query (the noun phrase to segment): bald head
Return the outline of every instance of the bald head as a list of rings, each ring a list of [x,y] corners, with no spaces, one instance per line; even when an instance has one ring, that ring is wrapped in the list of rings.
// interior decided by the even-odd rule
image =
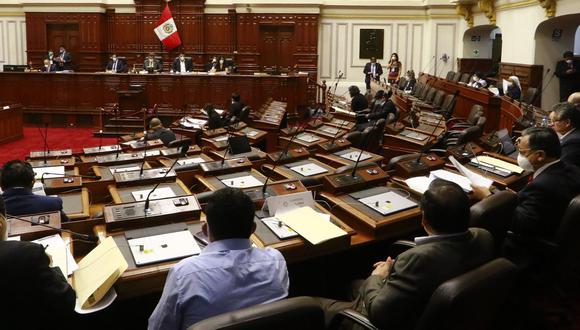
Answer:
[[[163,125],[160,119],[158,118],[152,118],[149,124],[150,129],[155,130],[155,129],[163,127]]]
[[[567,101],[572,104],[580,104],[580,92],[575,92],[570,95]]]
[[[421,205],[423,213],[423,222],[438,234],[449,233],[459,233],[467,230],[470,216],[469,200],[467,195],[458,184],[440,179],[436,179],[431,182],[428,189],[423,195],[421,201]]]

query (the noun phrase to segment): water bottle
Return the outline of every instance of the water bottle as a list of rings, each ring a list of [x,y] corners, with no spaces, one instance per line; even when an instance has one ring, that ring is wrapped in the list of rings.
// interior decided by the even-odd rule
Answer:
[[[549,123],[548,116],[543,116],[541,123],[541,127],[546,127],[550,126],[547,124]]]

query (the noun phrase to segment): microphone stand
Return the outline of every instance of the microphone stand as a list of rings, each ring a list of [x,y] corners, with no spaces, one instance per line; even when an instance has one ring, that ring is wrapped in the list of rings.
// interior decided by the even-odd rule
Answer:
[[[363,153],[364,153],[364,149],[361,145],[361,151],[360,151],[352,171],[350,176],[351,176],[353,181],[357,181],[359,179],[356,175],[356,170],[358,166]],[[370,143],[371,134],[369,134],[365,142],[365,147],[368,147],[369,141]],[[371,132],[375,131],[378,120],[373,124],[373,128],[371,131]]]
[[[145,218],[149,213],[150,215],[152,211],[149,207],[150,203],[150,198],[152,194],[164,180],[171,171],[175,166],[181,157],[185,156],[190,146],[182,145],[180,151],[180,156],[178,156],[169,168],[162,178],[147,195],[144,206],[144,210]]]
[[[17,220],[29,223],[33,225],[37,225],[58,231],[59,233],[61,232],[65,232],[71,234],[72,236],[82,240],[93,242],[97,242],[99,238],[93,235],[85,234],[78,233],[67,229],[59,228],[49,225],[42,223],[36,222],[26,219],[8,214],[6,216],[6,220],[14,219]]]
[[[433,146],[436,144],[434,143],[432,144],[428,144],[423,148],[422,149],[418,157],[413,161],[408,163],[411,168],[415,170],[421,169],[424,168],[425,164],[421,161],[421,157]],[[434,137],[436,131],[439,127],[439,125],[444,117],[442,114],[430,135],[430,137]],[[459,94],[457,93],[453,96],[455,97]]]
[[[541,96],[545,90],[550,84],[552,80],[555,75],[555,71],[548,81],[539,92],[534,95],[528,106],[526,110],[528,112],[530,112],[531,107],[532,119],[531,125],[535,125],[536,121],[536,113],[534,105],[533,105],[539,96]],[[548,68],[543,78],[543,81],[550,72],[552,68]]]
[[[97,180],[99,180],[103,177],[96,175],[69,175],[58,173],[54,173],[44,172],[46,173],[42,173],[41,178],[40,180],[43,185],[44,183],[44,176],[47,175],[59,175],[59,177],[54,177],[57,178],[72,178],[76,177],[81,178],[85,178]]]
[[[46,166],[47,163],[47,159],[49,151],[48,146],[47,139],[47,135],[48,123],[45,123],[45,130],[44,135],[40,127],[38,127],[38,129],[40,133],[44,143],[43,150],[43,161]]]
[[[230,134],[230,125],[223,126],[226,130],[228,138],[227,140],[226,149],[225,151],[220,165],[223,167],[228,151],[230,148],[230,140],[229,142]]]

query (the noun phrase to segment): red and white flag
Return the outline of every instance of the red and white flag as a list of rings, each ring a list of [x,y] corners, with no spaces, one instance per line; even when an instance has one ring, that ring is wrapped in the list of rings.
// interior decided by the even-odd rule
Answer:
[[[166,50],[169,51],[178,46],[181,45],[181,40],[177,31],[177,27],[176,26],[168,5],[167,4],[158,22],[158,26],[153,30],[163,44]]]

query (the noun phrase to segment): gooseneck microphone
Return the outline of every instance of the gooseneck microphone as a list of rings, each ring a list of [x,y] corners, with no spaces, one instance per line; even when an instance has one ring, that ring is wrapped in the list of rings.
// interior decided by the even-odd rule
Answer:
[[[185,144],[180,146],[180,154],[175,160],[164,175],[163,177],[154,187],[148,194],[145,200],[144,209],[145,217],[153,211],[149,208],[150,202],[150,198],[152,194],[165,179],[178,162],[180,158],[185,156],[186,155],[189,148],[189,145]]]
[[[54,173],[44,172],[43,174],[42,172],[41,178],[40,180],[43,185],[45,180],[44,176],[46,175],[50,175],[57,176],[59,176],[55,178],[75,178],[75,177],[92,179],[97,180],[99,180],[103,177],[96,175],[70,175],[59,173]]]
[[[92,242],[96,242],[98,241],[98,237],[93,235],[85,234],[78,233],[67,229],[59,228],[53,226],[38,222],[36,222],[16,216],[8,214],[6,216],[7,221],[8,220],[13,219],[29,223],[33,225],[37,225],[55,230],[59,232],[59,233],[64,232],[71,234],[73,238],[77,238],[83,240]]]

